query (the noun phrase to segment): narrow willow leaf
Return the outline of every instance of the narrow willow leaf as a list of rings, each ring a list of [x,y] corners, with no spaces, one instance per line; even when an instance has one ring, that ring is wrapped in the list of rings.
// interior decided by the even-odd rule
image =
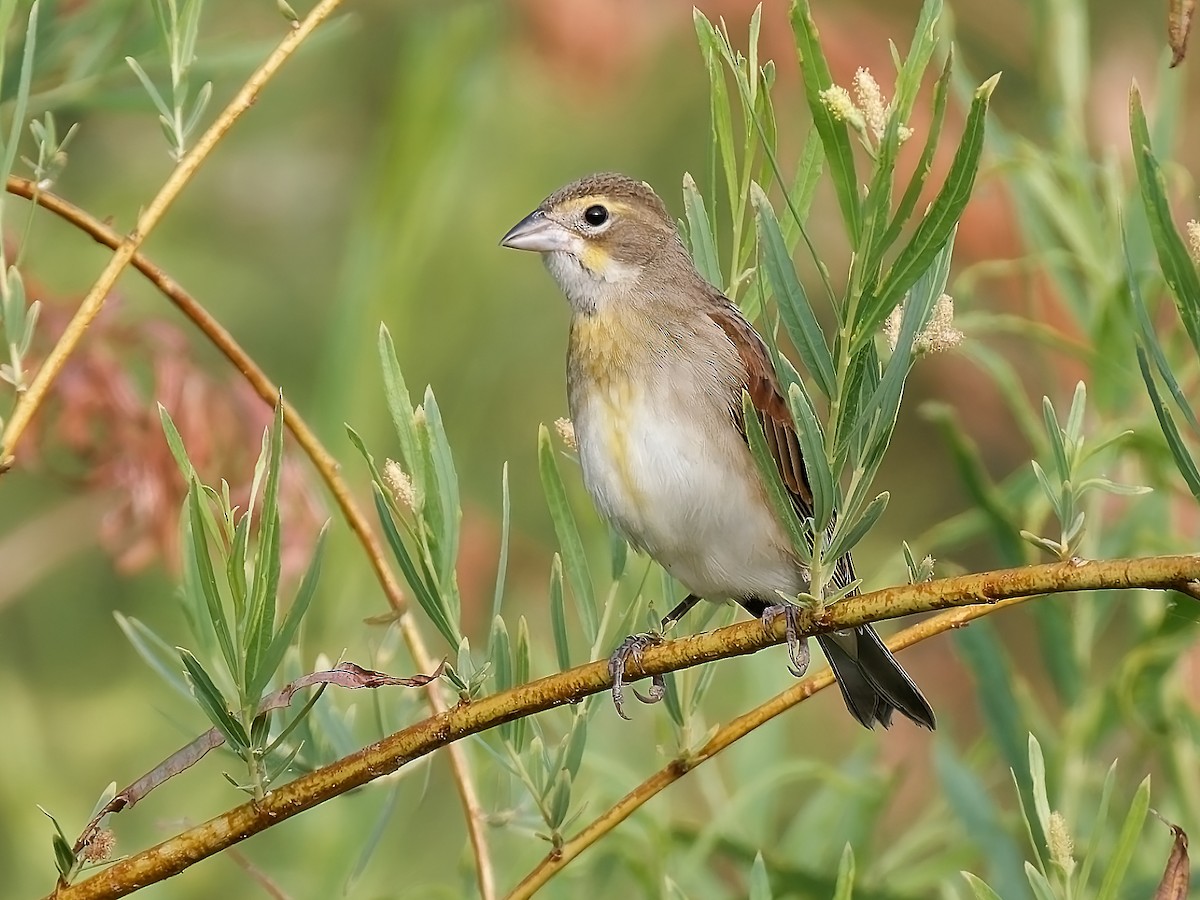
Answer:
[[[848,842],[842,853],[838,869],[838,875],[833,900],[852,900],[855,877],[855,861],[852,847]]]
[[[761,264],[777,300],[780,317],[802,362],[826,397],[832,397],[836,388],[834,366],[827,342],[796,273],[795,268],[770,202],[757,184],[751,184],[751,196],[756,212],[760,246]]]
[[[807,220],[824,165],[824,151],[819,135],[812,129],[806,139],[792,184],[788,194],[788,207],[792,215],[785,218],[780,224],[786,248],[792,249],[800,235],[800,228]]]
[[[382,369],[385,397],[401,449],[404,465],[412,479],[417,496],[416,508],[421,508],[425,482],[424,459],[420,449],[410,396],[398,363],[392,338],[386,326],[381,325],[378,337],[378,350]]]
[[[802,70],[806,100],[816,129],[821,139],[842,217],[851,240],[851,245],[856,246],[861,227],[861,213],[858,181],[849,131],[845,123],[836,119],[822,101],[820,93],[833,85],[832,77],[807,0],[795,0],[790,11],[790,18]]]
[[[1108,858],[1108,865],[1095,900],[1115,900],[1135,851],[1149,807],[1150,791],[1150,777],[1148,774],[1136,791],[1128,813],[1123,823],[1116,843]]]
[[[159,403],[158,408],[160,421],[168,447],[180,471],[186,479],[190,479],[195,471],[185,448],[181,437],[171,417],[163,404]]]
[[[179,654],[189,678],[194,698],[211,723],[223,734],[232,749],[240,755],[249,747],[249,738],[243,726],[231,716],[227,702],[203,667],[190,651],[178,647]]]
[[[461,504],[458,481],[452,453],[439,408],[432,390],[427,387],[423,405],[433,477],[437,486],[437,502],[440,508],[439,530],[436,536],[436,563],[439,580],[455,620],[459,618],[455,580],[455,569],[458,552],[461,523]]]
[[[218,588],[207,541],[201,497],[201,485],[193,474],[187,497],[188,522],[183,549],[185,567],[190,570],[192,578],[185,578],[185,590],[189,587],[199,592],[203,605],[193,601],[192,607],[203,613],[206,624],[210,624],[229,672],[234,673],[241,671],[238,654],[236,650]]]
[[[1127,284],[1141,344],[1162,379],[1177,407],[1184,416],[1189,426],[1195,431],[1200,431],[1200,427],[1190,403],[1185,396],[1164,353],[1155,329],[1150,319],[1149,312],[1139,287],[1130,255],[1126,230],[1122,227],[1122,240]]]
[[[599,622],[598,608],[585,552],[557,465],[548,430],[543,424],[539,431],[539,468],[544,491],[562,554],[563,569],[570,584],[586,634],[588,645],[594,644],[598,636]]]
[[[488,655],[494,665],[493,672],[497,691],[505,691],[514,686],[513,675],[513,664],[511,643],[505,622],[501,616],[496,616],[493,621],[488,650]],[[501,734],[506,733],[505,725],[501,725]]]
[[[140,657],[174,689],[185,698],[192,699],[192,692],[180,674],[177,665],[177,651],[140,620],[125,616],[119,612],[113,612],[117,623]]]
[[[852,550],[875,525],[886,509],[890,494],[885,491],[876,496],[854,519],[852,525],[843,528],[841,517],[837,520],[831,541],[826,552],[827,558],[836,560]],[[845,517],[848,522],[854,504],[848,504],[848,512]]]
[[[1056,900],[1054,892],[1046,876],[1042,873],[1031,863],[1026,860],[1024,868],[1026,876],[1036,900]]]
[[[837,488],[825,454],[823,434],[810,399],[802,383],[796,382],[790,386],[788,393],[789,406],[796,424],[805,469],[813,496],[813,514],[816,533],[824,533],[832,519],[833,511],[837,503]]]
[[[1163,275],[1175,299],[1178,311],[1194,349],[1200,354],[1200,276],[1175,225],[1168,201],[1165,178],[1154,155],[1139,92],[1135,83],[1130,92],[1131,139],[1136,173],[1153,242]]]
[[[729,198],[736,197],[738,193],[736,164],[737,156],[734,142],[731,110],[724,70],[720,62],[722,37],[699,9],[693,9],[693,20],[698,39],[703,52],[710,85],[710,110],[713,138],[712,145],[721,161]]]
[[[1093,827],[1086,851],[1083,856],[1078,884],[1083,885],[1089,884],[1091,871],[1099,855],[1101,840],[1105,829],[1098,827]],[[1113,761],[1107,772],[1101,790],[1100,799],[1094,819],[1095,823],[1105,823],[1115,782],[1117,761]]]
[[[924,0],[906,59],[897,76],[893,105],[893,115],[904,121],[911,113],[924,75],[938,42],[938,25],[942,11],[942,0]]]
[[[500,614],[504,593],[508,562],[511,522],[511,508],[507,460],[502,466],[502,514],[500,544],[495,588],[493,597],[492,616],[494,621]]]
[[[265,651],[272,641],[281,568],[282,543],[278,501],[282,468],[283,425],[282,416],[282,395],[277,400],[275,415],[265,447],[265,485],[254,565],[254,576],[243,631],[243,643],[245,659],[244,686],[265,685],[273,673],[267,673],[264,680],[260,667]],[[257,695],[250,689],[246,700],[257,700]]]
[[[513,676],[514,686],[528,683],[530,679],[531,655],[530,638],[527,620],[523,615],[518,618],[517,634],[513,654]],[[518,753],[523,751],[528,739],[529,718],[520,718],[513,722],[514,727],[510,733],[512,745]]]
[[[564,671],[571,667],[570,648],[566,620],[562,564],[560,555],[556,553],[553,558],[550,585],[550,607],[552,630],[559,670]]]
[[[670,718],[676,727],[680,729],[685,727],[687,717],[684,711],[681,693],[679,689],[679,680],[674,672],[668,672],[663,675],[663,684],[665,691],[664,698],[664,704]]]
[[[714,232],[705,205],[703,197],[690,173],[685,173],[683,181],[683,194],[685,214],[691,254],[697,269],[710,284],[720,289],[725,285],[721,272]]]
[[[773,895],[767,870],[761,851],[756,854],[751,868],[748,900],[772,900]],[[844,900],[839,896],[836,900]]]
[[[407,583],[418,603],[451,647],[457,647],[461,639],[456,622],[450,617],[435,586],[428,582],[419,571],[398,530],[390,508],[379,485],[375,483],[373,490],[376,508],[384,533]]]
[[[1029,767],[1034,807],[1038,821],[1044,834],[1049,834],[1050,820],[1051,813],[1047,793],[1045,764],[1040,744],[1031,732],[1028,737],[1028,747]]]
[[[983,146],[986,115],[990,98],[998,80],[997,74],[977,88],[965,125],[963,136],[943,185],[926,214],[877,287],[864,295],[859,321],[855,323],[854,352],[871,339],[898,302],[928,268],[953,232],[971,195],[978,170]]]
[[[1200,500],[1200,470],[1186,446],[1170,412],[1159,393],[1148,363],[1145,351],[1139,346],[1137,352],[1139,366],[1163,434],[1177,467],[1194,497]]]
[[[329,528],[328,520],[321,528],[308,566],[301,580],[295,597],[278,630],[272,638],[261,659],[256,681],[251,685],[250,696],[255,697],[260,695],[282,663],[284,655],[298,633],[299,627],[315,594],[320,575],[325,543]]]

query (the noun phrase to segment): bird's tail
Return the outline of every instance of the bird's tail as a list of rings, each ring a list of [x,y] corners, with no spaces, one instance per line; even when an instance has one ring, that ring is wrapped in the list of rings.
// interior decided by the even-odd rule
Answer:
[[[935,715],[930,705],[910,677],[899,664],[870,625],[856,629],[819,635],[817,639],[830,665],[849,711],[864,727],[873,728],[877,721],[886,728],[890,726],[893,711],[897,710],[915,723],[930,730],[935,729]]]

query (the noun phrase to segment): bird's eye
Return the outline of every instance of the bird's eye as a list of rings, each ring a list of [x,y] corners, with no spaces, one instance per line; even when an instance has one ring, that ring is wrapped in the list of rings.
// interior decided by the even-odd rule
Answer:
[[[584,213],[584,219],[590,226],[597,227],[602,225],[609,219],[609,212],[604,206],[596,204],[588,207]]]

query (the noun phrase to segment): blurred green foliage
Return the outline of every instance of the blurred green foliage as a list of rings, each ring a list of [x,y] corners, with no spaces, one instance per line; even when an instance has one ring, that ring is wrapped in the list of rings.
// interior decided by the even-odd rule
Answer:
[[[561,366],[567,313],[543,272],[495,248],[501,232],[555,186],[594,169],[624,170],[653,182],[685,223],[705,273],[753,308],[756,221],[771,224],[747,187],[770,168],[750,117],[709,138],[716,99],[705,73],[721,49],[683,8],[578,3],[410,4],[355,2],[294,59],[224,142],[145,249],[227,325],[315,425],[364,499],[370,479],[342,428],[347,421],[378,456],[403,459],[409,474],[439,458],[430,498],[462,497],[429,533],[396,533],[419,551],[430,609],[452,608],[436,650],[450,657],[468,695],[490,675],[501,688],[607,652],[611,639],[636,627],[635,595],[667,607],[674,588],[598,526],[571,465],[539,424],[565,414]],[[1039,0],[1022,9],[955,1],[956,75],[942,84],[947,133],[960,132],[975,85],[1000,68],[979,191],[958,230],[950,289],[966,339],[958,353],[917,368],[877,482],[892,498],[856,556],[868,586],[904,579],[903,538],[944,573],[1034,562],[1043,556],[1019,534],[1045,535],[1069,469],[1047,494],[1030,460],[1060,460],[1063,432],[1041,404],[1067,410],[1075,383],[1087,383],[1088,411],[1074,437],[1133,433],[1102,461],[1113,480],[1154,486],[1146,498],[1071,494],[1072,513],[1051,536],[1083,556],[1108,557],[1192,549],[1198,520],[1183,461],[1193,434],[1163,438],[1163,408],[1194,427],[1184,396],[1198,374],[1190,324],[1197,297],[1180,293],[1178,249],[1155,212],[1193,208],[1195,187],[1172,151],[1190,125],[1183,70],[1165,71],[1158,15],[1110,2]],[[1005,898],[1064,896],[1117,896],[1109,873],[1125,858],[1124,892],[1149,895],[1172,842],[1155,820],[1124,834],[1126,802],[1151,775],[1153,808],[1185,827],[1200,821],[1194,602],[1156,593],[1047,599],[920,648],[905,659],[939,711],[939,735],[859,733],[831,694],[764,727],[654,800],[550,883],[545,896],[846,897],[893,898],[986,896],[956,873],[966,868]],[[170,541],[131,572],[114,568],[111,535],[124,501],[73,443],[64,451],[50,419],[0,485],[0,684],[8,733],[0,774],[0,868],[14,897],[48,890],[55,870],[42,803],[72,838],[107,783],[130,781],[209,725],[142,666],[112,614],[143,620],[171,644],[188,641]],[[130,55],[162,93],[188,53],[168,53],[153,6],[128,0],[41,3],[26,97],[19,90],[28,2],[5,2],[4,122],[25,135],[13,171],[45,178],[69,127],[79,123],[53,189],[124,229],[170,169],[170,149]],[[720,722],[790,684],[779,653],[765,653],[670,679],[667,709],[639,709],[629,725],[595,701],[468,743],[488,810],[500,884],[512,885],[565,832],[601,811]],[[464,896],[474,889],[459,807],[445,767],[436,757],[261,835],[243,850],[290,897]],[[412,669],[391,626],[362,624],[387,608],[356,545],[336,520],[299,649],[282,662],[285,679],[313,669],[320,653],[407,675]],[[45,302],[31,345],[36,358],[106,256],[67,226],[8,201],[2,223],[20,261],[23,298]],[[209,80],[217,108],[289,26],[273,4],[209,0],[200,11],[189,95]],[[906,56],[919,4],[815,3],[833,81],[848,85],[858,65],[890,82],[889,38]],[[220,777],[238,761],[215,754],[113,822],[121,853],[143,847],[240,801]],[[753,73],[770,59],[773,138],[790,171],[813,172],[815,155],[786,9],[764,8]],[[307,765],[338,756],[423,715],[413,695],[335,696],[329,691],[300,729]],[[155,429],[153,357],[124,358],[127,332],[179,319],[149,287],[128,275],[95,343],[131,370]],[[857,181],[777,181],[803,209],[827,272],[846,271]],[[254,874],[227,854],[157,889],[160,896],[252,895]],[[422,401],[425,438],[393,431],[400,396],[372,353],[383,321],[407,384],[436,386]],[[913,146],[885,149],[914,171],[939,104],[931,79],[894,90],[912,108]],[[1061,813],[1083,867],[1070,882],[1050,846],[1050,812]],[[745,53],[752,6],[701,7]],[[1126,90],[1135,75],[1154,98],[1130,145]],[[207,484],[250,482],[260,430],[240,471],[203,471]],[[235,388],[213,353],[191,337],[197,364]],[[777,201],[779,238],[790,250],[801,237]],[[179,507],[159,496],[155,509],[175,534]],[[809,296],[826,290],[819,269],[801,266]],[[699,253],[696,224],[712,222],[711,252]],[[931,184],[940,184],[952,162],[931,154]],[[1151,404],[1142,377],[1166,392]],[[1066,535],[1081,510],[1089,528]]]

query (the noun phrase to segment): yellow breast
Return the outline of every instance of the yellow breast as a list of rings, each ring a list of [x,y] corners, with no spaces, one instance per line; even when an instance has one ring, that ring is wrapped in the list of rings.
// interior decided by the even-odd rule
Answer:
[[[635,421],[650,384],[647,380],[656,378],[653,363],[653,338],[643,325],[627,315],[616,315],[608,311],[588,316],[580,316],[572,323],[569,362],[570,397],[582,454],[603,461],[616,480],[616,485],[634,506],[641,506],[643,493],[633,470],[629,445],[640,425]]]

